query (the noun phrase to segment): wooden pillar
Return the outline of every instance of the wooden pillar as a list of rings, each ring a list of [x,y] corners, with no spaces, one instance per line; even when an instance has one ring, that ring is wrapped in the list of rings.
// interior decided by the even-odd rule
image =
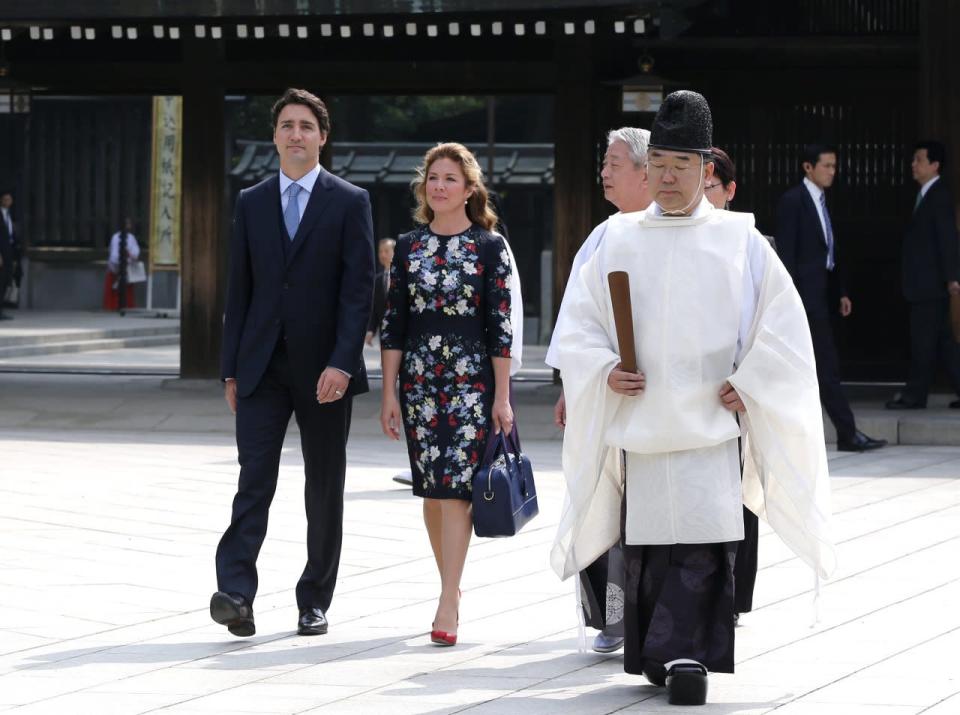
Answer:
[[[594,210],[598,171],[595,120],[595,84],[589,44],[583,37],[558,40],[557,57],[559,83],[555,99],[554,237],[553,244],[553,313],[555,318],[560,305],[574,256],[594,225]]]
[[[222,50],[218,42],[186,40],[184,44],[183,75],[182,247],[181,272],[182,279],[181,338],[181,378],[214,378],[219,376],[219,356],[222,333],[222,319],[226,279],[225,152],[225,127],[224,88],[214,80],[215,72],[222,60]]]
[[[955,206],[960,217],[960,126],[957,120],[960,115],[960,43],[956,42],[956,28],[960,26],[960,5],[954,0],[923,0],[919,5],[920,95],[918,105],[920,113],[920,139],[938,139],[946,145],[948,157],[944,173],[946,178],[950,178]]]

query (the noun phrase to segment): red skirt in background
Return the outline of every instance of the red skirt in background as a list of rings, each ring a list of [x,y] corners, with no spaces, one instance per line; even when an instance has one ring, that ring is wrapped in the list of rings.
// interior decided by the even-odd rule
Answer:
[[[116,275],[112,272],[108,270],[106,274],[104,286],[103,309],[109,311],[115,311],[119,310],[119,290],[113,287],[117,279]],[[125,309],[135,308],[134,295],[134,288],[132,284],[126,285],[126,294]]]

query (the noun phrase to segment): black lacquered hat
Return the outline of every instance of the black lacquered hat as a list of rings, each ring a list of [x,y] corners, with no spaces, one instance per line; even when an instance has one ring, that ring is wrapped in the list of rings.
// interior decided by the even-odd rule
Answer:
[[[710,154],[712,143],[712,115],[706,99],[699,93],[687,90],[680,90],[670,94],[664,99],[651,128],[649,147],[677,151]]]

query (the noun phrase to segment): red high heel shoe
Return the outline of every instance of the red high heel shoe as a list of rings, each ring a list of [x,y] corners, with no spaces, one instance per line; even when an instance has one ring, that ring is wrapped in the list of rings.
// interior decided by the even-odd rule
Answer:
[[[431,630],[431,642],[437,645],[447,647],[456,645],[457,639],[457,633],[450,633],[440,630]]]
[[[456,645],[457,639],[457,634],[435,629],[435,623],[433,623],[431,633],[431,642],[437,645],[448,647]],[[458,588],[458,597],[462,596],[462,594]],[[459,625],[459,616],[457,619]]]

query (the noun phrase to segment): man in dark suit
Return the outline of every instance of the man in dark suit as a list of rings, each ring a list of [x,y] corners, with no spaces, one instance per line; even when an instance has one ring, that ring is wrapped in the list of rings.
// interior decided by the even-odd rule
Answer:
[[[332,600],[340,558],[346,450],[352,396],[369,390],[362,352],[373,287],[373,238],[369,194],[321,169],[318,157],[331,127],[324,102],[304,90],[291,89],[273,106],[274,142],[280,157],[280,173],[240,193],[235,210],[221,365],[227,403],[236,415],[236,433],[241,470],[230,523],[215,553],[218,588],[210,603],[211,617],[238,637],[255,634],[252,604],[258,587],[256,560],[267,529],[268,510],[276,488],[282,445],[291,414],[297,416],[306,475],[307,563],[295,590],[299,609],[298,634],[315,635],[327,632],[326,612]]]
[[[946,319],[950,294],[960,294],[960,262],[954,204],[949,188],[940,177],[946,156],[945,148],[940,142],[926,141],[916,145],[911,166],[913,178],[920,186],[914,205],[913,214],[902,244],[902,289],[910,308],[911,359],[907,383],[902,393],[886,403],[887,409],[917,409],[926,407],[928,393],[936,371],[938,354],[942,360],[954,391],[960,396],[960,350],[953,338]],[[960,400],[954,400],[949,406],[955,409],[960,408]]]
[[[390,271],[395,249],[396,241],[391,238],[383,238],[378,242],[377,253],[378,267],[374,282],[374,288],[372,309],[365,339],[368,345],[372,345],[373,338],[379,331],[381,322],[385,313]]]
[[[857,430],[854,417],[840,383],[839,366],[831,325],[831,305],[838,305],[840,316],[847,317],[852,313],[852,303],[846,291],[842,268],[838,263],[831,220],[824,193],[832,184],[836,173],[837,155],[833,148],[822,145],[812,145],[804,148],[802,166],[805,176],[801,184],[790,189],[780,199],[777,210],[777,228],[775,236],[778,254],[792,277],[800,295],[808,318],[816,361],[821,401],[837,431],[837,449],[841,451],[862,451],[876,449],[885,445],[886,441],[871,438]]]
[[[11,284],[19,285],[22,274],[20,263],[20,253],[12,213],[13,196],[8,190],[0,194],[0,320],[13,318],[4,313],[6,291]]]

